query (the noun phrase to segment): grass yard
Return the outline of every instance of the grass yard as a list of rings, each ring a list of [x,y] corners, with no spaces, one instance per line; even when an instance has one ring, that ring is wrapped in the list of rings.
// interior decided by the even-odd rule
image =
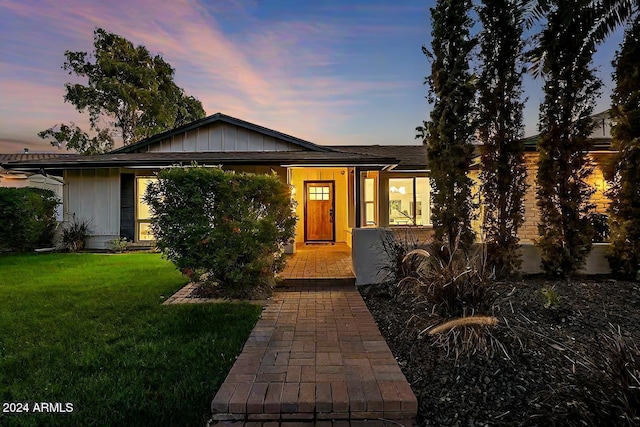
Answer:
[[[3,406],[0,416],[0,425],[35,426],[45,425],[122,426],[150,425],[203,426],[208,418],[210,403],[262,311],[259,306],[248,304],[160,305],[164,300],[186,283],[185,278],[157,254],[132,254],[52,254],[0,256],[0,400]],[[57,404],[56,413],[45,413],[43,402]],[[28,405],[28,413],[7,413],[19,410],[23,403]],[[72,412],[60,413],[71,408]]]

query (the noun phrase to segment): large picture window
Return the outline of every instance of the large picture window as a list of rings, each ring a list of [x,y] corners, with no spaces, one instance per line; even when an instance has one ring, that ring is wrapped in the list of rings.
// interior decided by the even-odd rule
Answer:
[[[151,212],[149,206],[143,201],[143,197],[149,184],[150,183],[156,180],[156,178],[148,177],[138,177],[136,180],[136,192],[137,196],[136,211],[136,235],[137,241],[149,241],[155,239],[150,227]]]
[[[429,178],[425,177],[413,177],[409,178],[389,178],[389,225],[431,225],[430,196],[430,189]]]

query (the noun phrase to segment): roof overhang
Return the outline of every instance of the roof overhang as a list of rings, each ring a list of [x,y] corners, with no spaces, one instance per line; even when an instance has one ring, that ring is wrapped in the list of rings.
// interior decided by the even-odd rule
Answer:
[[[396,159],[356,154],[350,154],[333,152],[292,151],[294,152],[263,152],[195,153],[191,152],[179,153],[130,153],[108,154],[89,156],[75,156],[62,159],[53,159],[26,161],[12,161],[1,164],[7,169],[19,171],[69,170],[108,168],[151,169],[196,163],[200,165],[216,166],[221,165],[226,166],[241,165],[258,166],[256,165],[294,167],[308,167],[355,166],[383,168],[397,163]]]

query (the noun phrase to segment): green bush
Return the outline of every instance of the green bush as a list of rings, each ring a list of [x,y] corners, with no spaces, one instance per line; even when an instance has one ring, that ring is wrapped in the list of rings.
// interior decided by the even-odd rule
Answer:
[[[197,272],[212,278],[232,296],[244,296],[247,290],[273,279],[275,273],[283,268],[284,245],[293,238],[296,220],[292,213],[292,203],[288,186],[275,176],[239,174],[225,172],[218,168],[193,167],[165,169],[158,174],[158,181],[149,186],[144,198],[152,210],[152,229],[157,241],[157,246],[179,269],[193,280],[199,278]]]
[[[0,251],[29,251],[39,247],[51,247],[57,223],[55,216],[55,209],[60,202],[53,191],[35,188],[0,188]]]

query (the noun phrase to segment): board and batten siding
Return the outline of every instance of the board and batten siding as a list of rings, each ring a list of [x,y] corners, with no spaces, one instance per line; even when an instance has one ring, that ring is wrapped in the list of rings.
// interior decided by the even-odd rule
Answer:
[[[301,146],[267,135],[237,126],[225,123],[215,123],[185,132],[149,145],[141,149],[142,151],[155,152],[246,152],[251,151],[255,152],[272,151],[300,151],[304,150]]]
[[[116,168],[96,169],[68,170],[64,173],[65,188],[64,193],[65,221],[72,221],[74,217],[78,221],[84,220],[89,221],[91,230],[87,245],[88,249],[103,249],[108,248],[108,242],[120,236],[120,170]]]

